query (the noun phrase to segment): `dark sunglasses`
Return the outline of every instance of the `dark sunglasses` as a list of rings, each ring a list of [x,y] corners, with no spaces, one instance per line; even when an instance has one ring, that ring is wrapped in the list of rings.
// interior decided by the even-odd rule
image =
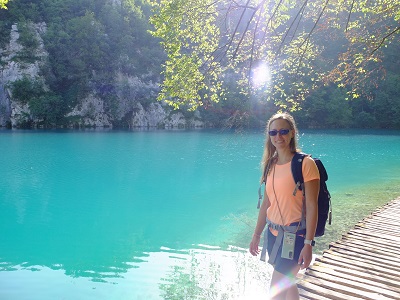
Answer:
[[[279,133],[281,135],[287,135],[289,133],[290,129],[282,129],[278,130],[272,130],[267,133],[271,136],[275,136]]]

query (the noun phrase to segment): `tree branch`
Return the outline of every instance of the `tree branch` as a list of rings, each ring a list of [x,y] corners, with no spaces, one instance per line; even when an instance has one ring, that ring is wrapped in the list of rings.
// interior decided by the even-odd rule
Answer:
[[[226,52],[228,51],[232,44],[235,36],[242,21],[245,13],[246,12],[246,8],[242,11],[242,13],[237,23],[234,31],[231,36],[229,43],[228,41]],[[250,3],[250,0],[247,0],[246,6]]]
[[[348,15],[347,24],[346,22],[346,27],[345,31],[349,30],[348,29],[349,24],[351,15],[352,13],[353,7],[356,0],[353,0],[351,4],[350,10]]]
[[[293,21],[286,32],[279,47],[277,51],[277,55],[279,55],[280,52],[289,33],[294,25],[294,24],[299,16],[300,16],[299,20],[297,23],[296,29],[294,31],[291,41],[292,41],[297,31],[299,25],[306,5],[307,5],[308,1],[309,0],[305,0],[307,1],[304,1],[302,7],[300,8]]]
[[[254,10],[251,16],[249,21],[247,23],[246,27],[243,32],[239,41],[233,54],[232,58],[235,59],[236,56],[240,46],[243,41],[243,40],[250,25],[251,21],[254,17],[257,11],[258,10]]]
[[[382,46],[386,39],[387,39],[392,35],[396,33],[396,32],[400,30],[400,27],[397,27],[385,36],[383,37],[378,46],[374,48],[372,52],[370,53],[370,57],[371,56]]]
[[[268,28],[268,25],[272,20],[277,12],[279,7],[280,7],[283,1],[284,0],[280,0],[272,14],[266,23],[266,24]],[[264,40],[265,38],[266,32],[268,31],[265,31],[263,36],[261,40]]]
[[[320,13],[317,20],[314,23],[313,27],[310,31],[305,39],[302,43],[299,48],[301,49],[306,42],[307,42],[308,45],[311,36],[323,14],[330,0],[326,0],[325,4]],[[306,46],[303,52],[300,57],[298,67],[299,69],[302,60],[303,60],[305,52],[306,52],[307,47]]]

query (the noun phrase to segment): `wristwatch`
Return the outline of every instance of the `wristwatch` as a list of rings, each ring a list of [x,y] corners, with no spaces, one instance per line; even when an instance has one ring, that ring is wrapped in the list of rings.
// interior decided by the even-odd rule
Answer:
[[[309,240],[305,239],[304,242],[304,244],[309,244],[307,245],[315,246],[315,241],[313,240]]]

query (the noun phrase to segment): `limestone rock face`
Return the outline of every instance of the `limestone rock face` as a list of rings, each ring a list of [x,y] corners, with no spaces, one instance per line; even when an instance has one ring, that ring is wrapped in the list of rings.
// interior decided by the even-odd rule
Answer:
[[[5,88],[4,84],[0,83],[0,126],[4,126],[8,123],[10,123],[11,109],[10,98],[8,94],[8,90]]]
[[[139,102],[135,108],[132,114],[132,118],[130,123],[130,127],[137,127],[160,128],[200,128],[205,126],[204,122],[200,118],[200,114],[197,110],[193,118],[188,119],[180,112],[175,112],[172,110],[168,110],[163,107],[160,103],[151,103],[146,110]]]
[[[10,119],[12,128],[13,127],[18,127],[22,125],[23,124],[30,122],[30,112],[28,104],[21,104],[17,102],[12,101],[11,104],[11,115]]]
[[[39,77],[38,76],[41,66],[49,54],[44,50],[43,42],[41,35],[46,32],[46,27],[45,23],[40,23],[38,24],[31,24],[35,38],[39,41],[39,45],[34,54],[37,59],[35,62],[31,63],[22,62],[17,59],[16,58],[19,52],[23,50],[22,45],[18,42],[19,36],[18,28],[17,24],[12,25],[9,44],[4,49],[0,49],[1,64],[0,71],[0,126],[4,126],[8,123],[12,126],[17,126],[20,124],[30,120],[30,111],[27,105],[16,103],[12,98],[12,93],[10,87],[9,87],[11,83],[24,77],[33,78]]]
[[[66,113],[69,127],[113,127],[115,123],[120,126],[155,128],[171,128],[204,127],[199,112],[190,118],[185,117],[181,112],[177,112],[162,103],[155,101],[159,87],[157,83],[147,81],[137,76],[122,74],[115,74],[116,92],[113,99],[101,99],[92,92],[86,97],[78,100],[78,104]],[[48,55],[43,42],[43,37],[46,32],[46,23],[28,24],[34,37],[38,42],[38,46],[33,55],[36,59],[32,62],[21,61],[18,56],[24,48],[19,41],[19,24],[12,25],[9,42],[4,49],[0,49],[0,127],[8,126],[15,127],[20,127],[28,124],[33,127],[37,127],[44,120],[35,119],[29,108],[28,99],[22,103],[13,98],[11,86],[12,83],[25,77],[37,81],[42,82],[44,87],[48,88],[45,79],[41,74],[41,69],[47,61]],[[117,4],[119,0],[114,0]]]
[[[112,123],[109,117],[106,113],[104,109],[104,102],[97,98],[92,95],[90,95],[87,97],[69,113],[68,112],[67,117],[76,117],[78,127],[112,127]]]
[[[151,103],[146,111],[143,107],[142,104],[138,103],[132,114],[132,118],[131,125],[133,127],[158,127],[164,120],[166,116],[166,113],[158,103]]]

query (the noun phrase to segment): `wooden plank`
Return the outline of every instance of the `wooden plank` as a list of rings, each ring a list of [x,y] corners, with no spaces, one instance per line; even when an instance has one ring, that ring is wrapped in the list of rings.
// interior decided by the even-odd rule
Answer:
[[[389,240],[386,238],[382,238],[378,235],[365,234],[361,232],[359,232],[352,230],[342,235],[342,238],[355,239],[357,239],[365,241],[376,244],[377,245],[383,245],[397,249],[400,247],[400,242],[392,241],[394,240]]]
[[[390,298],[399,299],[400,297],[400,289],[393,286],[388,285],[385,283],[376,282],[370,279],[355,276],[355,272],[352,274],[348,274],[330,269],[325,269],[324,272],[318,272],[318,269],[312,269],[305,275],[312,277],[316,277],[323,280],[332,282],[340,284],[344,286],[355,287],[360,290],[363,290],[369,292],[376,292]],[[309,278],[305,278],[306,280]]]
[[[385,226],[374,226],[369,227],[365,226],[365,223],[361,224],[357,224],[354,228],[355,229],[367,230],[372,231],[375,233],[390,235],[392,237],[400,237],[400,231],[393,225],[389,226],[391,227]]]
[[[335,276],[343,277],[350,276],[368,280],[369,281],[373,281],[369,284],[373,285],[377,284],[379,285],[390,286],[394,288],[394,290],[400,293],[400,283],[397,277],[394,276],[392,279],[387,278],[383,278],[379,276],[379,272],[373,272],[366,270],[362,268],[354,268],[350,269],[343,266],[336,266],[325,263],[326,264],[314,264],[308,269],[317,272],[326,273]],[[308,272],[305,274],[308,275]]]
[[[391,273],[383,273],[386,269],[378,267],[373,268],[369,268],[367,264],[363,263],[355,262],[350,258],[344,257],[337,255],[331,255],[327,254],[327,256],[323,258],[323,261],[318,261],[314,262],[313,266],[322,267],[327,268],[328,266],[335,269],[340,268],[346,268],[349,272],[354,271],[359,271],[367,274],[364,276],[378,275],[383,277],[389,280],[396,280],[399,278],[394,275],[390,272]]]
[[[391,220],[383,217],[379,217],[377,216],[372,219],[367,219],[361,222],[356,223],[355,225],[356,229],[358,227],[368,227],[368,226],[372,229],[378,229],[390,231],[395,232],[399,232],[399,227],[396,223],[396,219]]]
[[[400,293],[394,291],[390,288],[383,288],[376,286],[370,285],[364,282],[357,281],[351,280],[357,277],[349,277],[352,279],[340,277],[333,277],[327,274],[321,273],[317,274],[319,280],[324,280],[321,281],[323,286],[329,287],[333,284],[342,286],[343,291],[347,293],[355,288],[360,294],[361,292],[368,293],[378,294],[381,296],[386,297],[392,299],[399,299]],[[311,278],[307,277],[302,280],[309,280],[309,282],[313,282],[314,278],[310,277]],[[310,276],[314,276],[313,272],[310,272]]]
[[[363,260],[357,260],[345,255],[343,255],[340,253],[335,253],[333,254],[326,252],[323,257],[324,261],[328,258],[332,260],[339,261],[341,266],[345,265],[349,268],[356,266],[362,267],[366,270],[375,270],[379,271],[382,275],[383,276],[385,274],[390,275],[397,276],[397,278],[400,278],[400,271],[399,269],[395,270],[388,270],[384,265],[383,267],[378,265],[371,264],[370,262]]]
[[[335,257],[335,256],[332,258],[328,257],[324,258],[324,264],[317,265],[326,267],[328,263],[330,267],[336,268],[340,268],[345,266],[349,272],[356,271],[354,272],[359,271],[365,273],[367,277],[369,274],[381,277],[383,281],[384,280],[392,281],[392,280],[397,282],[399,278],[399,277],[391,273],[384,272],[382,272],[386,270],[385,268],[383,271],[378,268],[371,269],[363,267],[362,268],[362,264],[358,265],[351,265],[347,264],[345,259],[341,259],[340,257]],[[315,262],[314,265],[316,264]]]
[[[377,210],[371,213],[370,216],[365,217],[367,218],[371,217],[372,218],[378,216],[384,216],[388,218],[392,218],[395,219],[396,217],[400,212],[398,205],[394,205],[390,206],[384,207],[380,210]]]
[[[340,241],[340,243],[351,243],[364,245],[365,247],[369,247],[372,249],[385,249],[385,251],[390,251],[394,253],[398,253],[398,251],[400,244],[398,245],[389,242],[385,240],[378,240],[367,237],[362,236],[362,235],[353,234],[351,235],[344,235]],[[335,242],[338,243],[339,241]]]
[[[373,300],[384,299],[400,299],[400,228],[399,224],[400,208],[400,197],[378,209],[343,235],[342,239],[330,244],[328,250],[324,251],[322,257],[318,257],[313,264],[304,272],[303,277],[298,281],[300,299],[313,299],[317,300],[328,299],[369,299]]]
[[[358,255],[362,256],[363,255],[376,259],[391,262],[389,263],[398,266],[400,265],[400,253],[390,253],[389,251],[385,251],[384,247],[379,248],[377,247],[368,247],[361,245],[362,246],[356,245],[352,245],[346,244],[340,241],[331,244],[331,250],[336,249],[339,251],[354,252]]]
[[[369,217],[364,219],[362,222],[367,222],[365,221],[372,222],[376,221],[389,223],[391,224],[395,223],[397,219],[396,218],[400,212],[396,213],[394,213],[393,216],[389,216],[379,213],[381,214],[375,214]]]
[[[361,233],[353,231],[354,232],[349,232],[345,235],[343,235],[343,237],[356,239],[374,243],[379,244],[383,244],[381,245],[396,247],[394,248],[399,249],[400,247],[400,242],[398,243],[385,239],[381,239],[380,237],[372,236],[367,236]]]
[[[398,205],[393,205],[391,206],[384,207],[380,210],[378,210],[371,213],[371,216],[380,215],[382,214],[390,216],[393,215],[393,216],[400,212],[400,209],[396,206]]]
[[[367,241],[361,241],[356,239],[352,239],[342,238],[342,240],[338,241],[335,243],[333,243],[333,245],[337,244],[338,245],[342,245],[350,247],[366,249],[367,250],[376,253],[380,254],[378,253],[384,254],[390,256],[400,256],[400,255],[397,248],[397,251],[396,248],[384,245],[379,245],[378,247],[376,243],[371,243]]]
[[[384,229],[389,230],[395,232],[399,232],[400,230],[399,226],[396,224],[396,220],[390,220],[382,216],[376,216],[373,218],[366,219],[361,222],[357,223],[356,226],[360,225],[367,226],[371,227],[380,226]]]
[[[359,232],[352,230],[354,231],[350,231],[343,235],[342,236],[342,237],[357,238],[361,238],[364,240],[369,240],[378,244],[384,244],[391,245],[395,247],[400,247],[400,242],[393,241],[386,238],[382,238],[378,235],[373,235],[373,233],[368,234],[368,235],[361,232]]]
[[[353,259],[360,261],[368,261],[372,264],[376,266],[385,266],[389,269],[391,269],[395,270],[399,269],[399,263],[397,260],[393,261],[393,259],[390,259],[383,256],[379,256],[370,254],[366,251],[355,251],[352,249],[347,249],[331,247],[329,251],[342,254],[352,258]]]
[[[299,291],[300,299],[321,300],[331,299],[334,300],[344,300],[342,299],[351,300],[356,300],[360,299],[360,298],[341,293],[337,291],[324,288],[314,284],[311,282],[306,282],[308,283],[303,283],[303,285],[299,286]]]
[[[398,236],[399,236],[400,231],[396,228],[393,227],[396,225],[390,224],[392,225],[388,225],[387,223],[384,224],[375,222],[375,224],[364,222],[365,223],[360,223],[354,226],[354,229],[358,229],[367,230],[375,232],[377,231],[391,235]]]
[[[387,241],[392,241],[396,243],[400,243],[400,237],[393,236],[386,234],[383,235],[381,234],[376,233],[373,231],[356,228],[349,231],[350,232],[355,232],[359,233],[364,234],[367,236],[376,237],[380,237],[378,238],[389,240]]]
[[[363,221],[365,220],[379,218],[379,219],[386,218],[391,220],[394,221],[396,220],[396,216],[400,213],[400,211],[395,211],[389,208],[386,210],[377,212],[373,212],[373,213],[362,220]]]
[[[352,299],[352,297],[362,297],[362,299],[375,300],[380,299],[384,300],[389,299],[393,299],[375,292],[365,291],[366,290],[361,290],[357,287],[353,287],[322,280],[320,279],[312,278],[315,280],[309,280],[306,276],[298,285],[302,289],[308,290],[309,291],[313,291],[320,295],[322,295],[330,299]],[[337,293],[344,294],[344,298],[329,298],[333,296],[333,291]]]
[[[399,214],[400,213],[400,209],[399,209],[395,207],[387,207],[385,210],[373,212],[371,215],[371,217],[380,216],[384,216],[386,217],[395,219],[397,214]]]
[[[397,215],[398,217],[399,212],[395,212],[389,211],[391,212],[385,211],[387,212],[381,212],[373,214],[367,218],[363,219],[365,220],[369,219],[373,219],[377,218],[380,219],[385,219],[390,222],[395,222],[396,220]]]
[[[326,300],[327,298],[323,296],[321,296],[317,294],[310,292],[307,291],[302,289],[299,289],[299,299],[302,300]],[[328,298],[331,299],[333,298]]]

